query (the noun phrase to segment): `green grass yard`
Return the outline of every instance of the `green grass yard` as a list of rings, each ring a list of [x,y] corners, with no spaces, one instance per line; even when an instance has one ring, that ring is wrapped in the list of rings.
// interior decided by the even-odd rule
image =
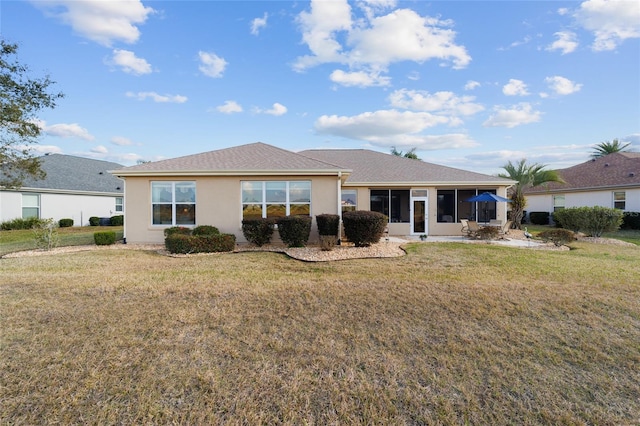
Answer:
[[[448,243],[410,244],[407,256],[389,259],[355,260],[327,263],[303,263],[275,253],[216,254],[173,258],[152,252],[129,250],[90,251],[47,256],[0,259],[0,298],[2,325],[0,352],[0,424],[132,424],[518,424],[615,425],[638,424],[640,414],[640,247],[577,243],[568,251],[544,251],[494,246]]]

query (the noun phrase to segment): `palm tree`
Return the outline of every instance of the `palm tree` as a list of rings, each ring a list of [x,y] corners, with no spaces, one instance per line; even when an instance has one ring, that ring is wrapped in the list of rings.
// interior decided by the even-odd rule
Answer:
[[[544,183],[555,182],[563,183],[563,181],[557,172],[553,170],[545,170],[546,165],[536,164],[527,164],[526,159],[523,159],[514,164],[510,160],[506,165],[502,167],[507,173],[500,173],[498,176],[516,181],[518,182],[510,189],[511,193],[510,197],[511,201],[511,220],[514,222],[512,226],[516,229],[520,229],[526,203],[526,199],[524,192],[526,189],[544,184]]]
[[[610,142],[606,141],[602,142],[596,145],[592,154],[591,155],[592,158],[597,158],[605,156],[612,153],[625,152],[627,147],[629,147],[630,143],[621,143],[617,138]]]
[[[418,149],[414,147],[405,153],[401,152],[403,151],[398,151],[395,146],[392,146],[390,151],[392,155],[403,157],[411,159],[421,160],[417,155],[415,151]]]

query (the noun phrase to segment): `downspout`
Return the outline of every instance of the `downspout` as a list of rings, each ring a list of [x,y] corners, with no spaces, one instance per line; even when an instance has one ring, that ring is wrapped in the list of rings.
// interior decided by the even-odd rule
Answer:
[[[342,216],[341,192],[341,178],[342,174],[340,170],[338,173],[337,188],[337,210],[339,218],[339,223],[337,239],[337,244],[340,245],[341,241]]]

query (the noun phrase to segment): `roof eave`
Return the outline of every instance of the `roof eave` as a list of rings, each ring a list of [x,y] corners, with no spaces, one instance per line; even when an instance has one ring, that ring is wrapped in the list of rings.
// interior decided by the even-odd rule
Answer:
[[[152,170],[110,171],[108,172],[118,177],[175,177],[198,176],[293,176],[319,176],[317,175],[327,176],[350,175],[352,171],[349,169],[338,170],[332,169],[315,169],[285,170],[279,169],[277,170],[179,170],[175,171],[163,170]]]
[[[393,181],[385,182],[353,182],[347,181],[343,186],[355,186],[360,187],[364,186],[373,187],[402,186],[406,187],[409,186],[413,187],[416,186],[438,186],[457,187],[466,186],[470,187],[487,186],[494,186],[509,187],[518,182],[512,181],[475,181],[471,182],[467,181],[409,181],[391,182]]]

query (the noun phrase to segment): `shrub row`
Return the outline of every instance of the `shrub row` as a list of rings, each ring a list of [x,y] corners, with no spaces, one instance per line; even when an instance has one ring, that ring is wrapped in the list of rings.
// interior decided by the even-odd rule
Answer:
[[[624,212],[622,220],[621,229],[634,230],[640,230],[640,212]]]
[[[32,229],[41,225],[42,225],[45,220],[34,217],[26,218],[27,219],[18,218],[3,222],[0,225],[0,230],[19,230]]]
[[[581,207],[565,208],[554,213],[554,221],[564,229],[568,229],[574,232],[581,232],[594,237],[600,237],[605,232],[612,232],[618,230],[622,223],[623,211],[616,209],[596,206],[594,207]]]
[[[117,215],[109,217],[108,223],[103,224],[106,226],[122,226],[124,223],[124,216],[122,215]],[[101,218],[100,218],[96,216],[93,216],[89,218],[89,222],[90,226],[100,226],[101,224]]]
[[[196,253],[227,252],[235,250],[236,236],[232,234],[223,234],[219,232],[218,228],[210,225],[201,225],[191,229],[184,227],[173,227],[165,229],[165,247],[171,253],[177,253],[181,254]]]
[[[549,223],[550,216],[549,212],[530,212],[529,215],[529,220],[531,224],[540,225],[548,225]]]

